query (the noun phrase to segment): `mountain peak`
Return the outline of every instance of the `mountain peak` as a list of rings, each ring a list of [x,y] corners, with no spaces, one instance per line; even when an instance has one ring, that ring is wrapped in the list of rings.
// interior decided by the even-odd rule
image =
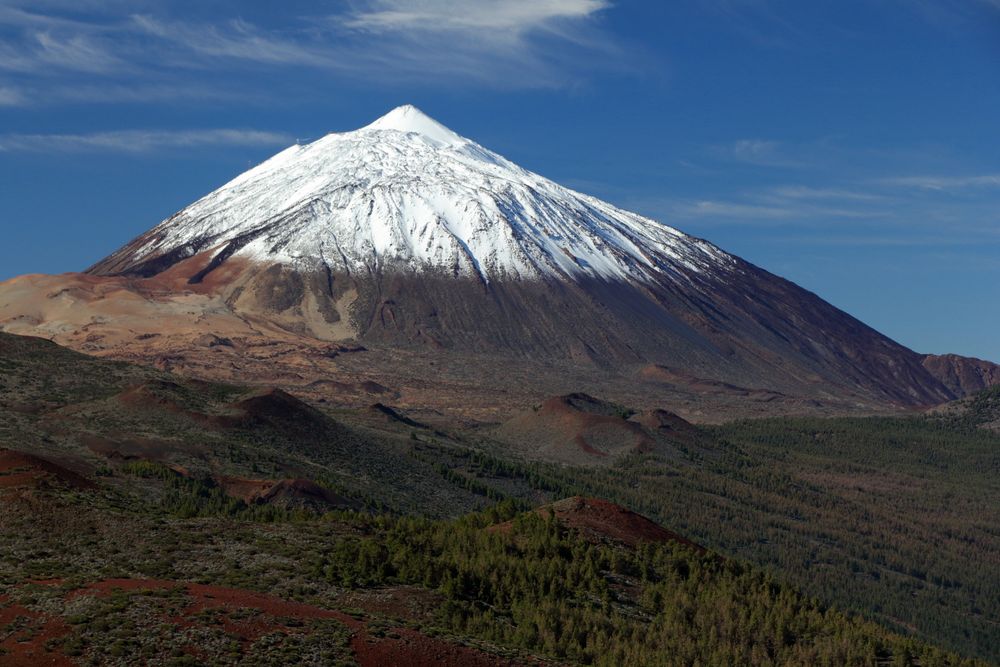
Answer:
[[[869,398],[907,405],[937,404],[955,395],[921,365],[922,357],[886,338],[808,292],[678,230],[559,185],[453,133],[411,106],[402,106],[360,130],[329,134],[307,145],[290,147],[198,200],[89,269],[90,276],[111,276],[152,278],[147,289],[197,300],[202,310],[188,311],[188,301],[126,317],[122,299],[108,298],[102,311],[80,305],[80,317],[91,323],[97,312],[109,312],[120,333],[154,313],[157,319],[183,312],[219,314],[238,338],[261,321],[273,335],[373,342],[379,345],[424,345],[479,355],[497,351],[529,360],[559,358],[578,368],[659,365],[681,377],[704,378],[711,386],[762,387],[792,396],[843,397],[860,406]],[[64,326],[65,302],[43,297],[55,289],[40,287],[22,292],[17,322],[50,301],[54,320],[36,331],[48,335]],[[0,285],[0,327],[11,311],[12,292]],[[197,319],[174,331],[201,333],[211,320]]]
[[[369,130],[391,130],[406,133],[416,133],[441,144],[450,145],[461,143],[465,140],[448,128],[430,117],[416,107],[410,104],[406,104],[397,107],[362,129]]]
[[[461,137],[411,105],[404,104],[359,130],[327,135],[308,145],[289,148],[210,193],[94,268],[94,272],[157,272],[180,259],[214,249],[210,272],[233,256],[248,261],[302,267],[326,266],[332,271],[350,274],[418,271],[483,280],[593,279],[645,283],[666,279],[688,281],[697,274],[727,271],[733,260],[719,249],[666,226],[573,191],[518,166],[470,140]]]

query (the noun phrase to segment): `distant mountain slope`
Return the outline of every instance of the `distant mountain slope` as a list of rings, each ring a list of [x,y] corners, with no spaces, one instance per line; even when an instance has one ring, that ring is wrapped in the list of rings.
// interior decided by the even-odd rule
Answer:
[[[923,366],[936,378],[940,381],[957,397],[967,396],[993,386],[1000,385],[1000,365],[984,360],[951,354],[944,355],[926,355],[923,360]]]
[[[67,289],[12,281],[0,287],[0,325],[21,333],[74,327],[44,305],[58,297],[61,312],[112,311],[124,321],[135,308],[144,312],[133,320],[167,317],[191,330],[221,323],[235,331],[263,327],[321,340],[359,339],[370,344],[471,352],[526,359],[566,359],[601,366],[656,363],[703,378],[801,396],[850,398],[902,405],[937,404],[956,396],[922,365],[923,358],[811,294],[700,239],[551,182],[452,132],[411,106],[403,106],[358,131],[328,135],[308,145],[290,147],[189,206],[93,266],[84,280],[67,278]],[[94,298],[102,279],[115,286]]]

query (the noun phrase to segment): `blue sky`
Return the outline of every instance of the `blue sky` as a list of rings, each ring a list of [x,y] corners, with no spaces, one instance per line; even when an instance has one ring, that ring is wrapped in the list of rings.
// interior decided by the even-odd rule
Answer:
[[[411,102],[456,131],[554,180],[672,224],[798,283],[918,351],[958,353],[1000,360],[1000,0],[889,0],[812,2],[768,0],[352,0],[348,2],[143,0],[0,0],[0,280],[22,273],[77,271],[289,143],[362,126],[399,104]]]

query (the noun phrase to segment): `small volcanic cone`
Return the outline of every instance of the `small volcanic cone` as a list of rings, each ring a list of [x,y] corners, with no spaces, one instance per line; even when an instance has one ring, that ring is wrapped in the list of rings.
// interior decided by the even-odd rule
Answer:
[[[619,406],[581,393],[576,393],[548,399],[537,408],[522,413],[501,426],[496,434],[499,439],[512,445],[528,447],[544,458],[569,463],[585,463],[608,462],[626,453],[648,449],[654,444],[643,426],[628,420],[630,413]]]
[[[0,491],[21,488],[35,489],[55,485],[84,490],[92,490],[97,488],[96,484],[81,475],[59,465],[36,456],[9,449],[0,449]]]
[[[667,543],[671,542],[684,545],[701,554],[708,552],[705,548],[639,514],[619,505],[597,498],[574,496],[537,508],[535,512],[544,517],[554,516],[564,526],[578,531],[588,540],[596,543],[611,541],[633,548],[644,542]],[[505,532],[511,529],[512,521],[491,526],[490,530]]]

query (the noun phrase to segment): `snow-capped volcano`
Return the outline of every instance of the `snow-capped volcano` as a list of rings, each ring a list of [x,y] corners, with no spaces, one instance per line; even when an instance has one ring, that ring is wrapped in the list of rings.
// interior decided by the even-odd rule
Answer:
[[[413,106],[400,106],[359,131],[329,134],[311,144],[291,146],[189,206],[110,259],[117,270],[144,272],[143,267],[168,253],[187,252],[190,256],[213,247],[230,257],[308,266],[324,265],[334,271],[363,272],[403,267],[492,280],[571,276],[645,281],[657,276],[681,277],[732,262],[728,256],[713,246],[661,224],[568,189],[520,167],[436,122]]]
[[[675,229],[566,188],[522,168],[436,122],[412,106],[401,106],[365,127],[288,148],[197,201],[89,269],[86,281],[112,276],[139,297],[107,305],[112,310],[167,298],[193,325],[225,315],[259,332],[271,329],[321,341],[355,339],[370,344],[604,365],[654,364],[653,376],[707,378],[745,387],[762,387],[809,396],[830,392],[912,403],[937,403],[952,396],[921,364],[922,358],[799,287]]]

